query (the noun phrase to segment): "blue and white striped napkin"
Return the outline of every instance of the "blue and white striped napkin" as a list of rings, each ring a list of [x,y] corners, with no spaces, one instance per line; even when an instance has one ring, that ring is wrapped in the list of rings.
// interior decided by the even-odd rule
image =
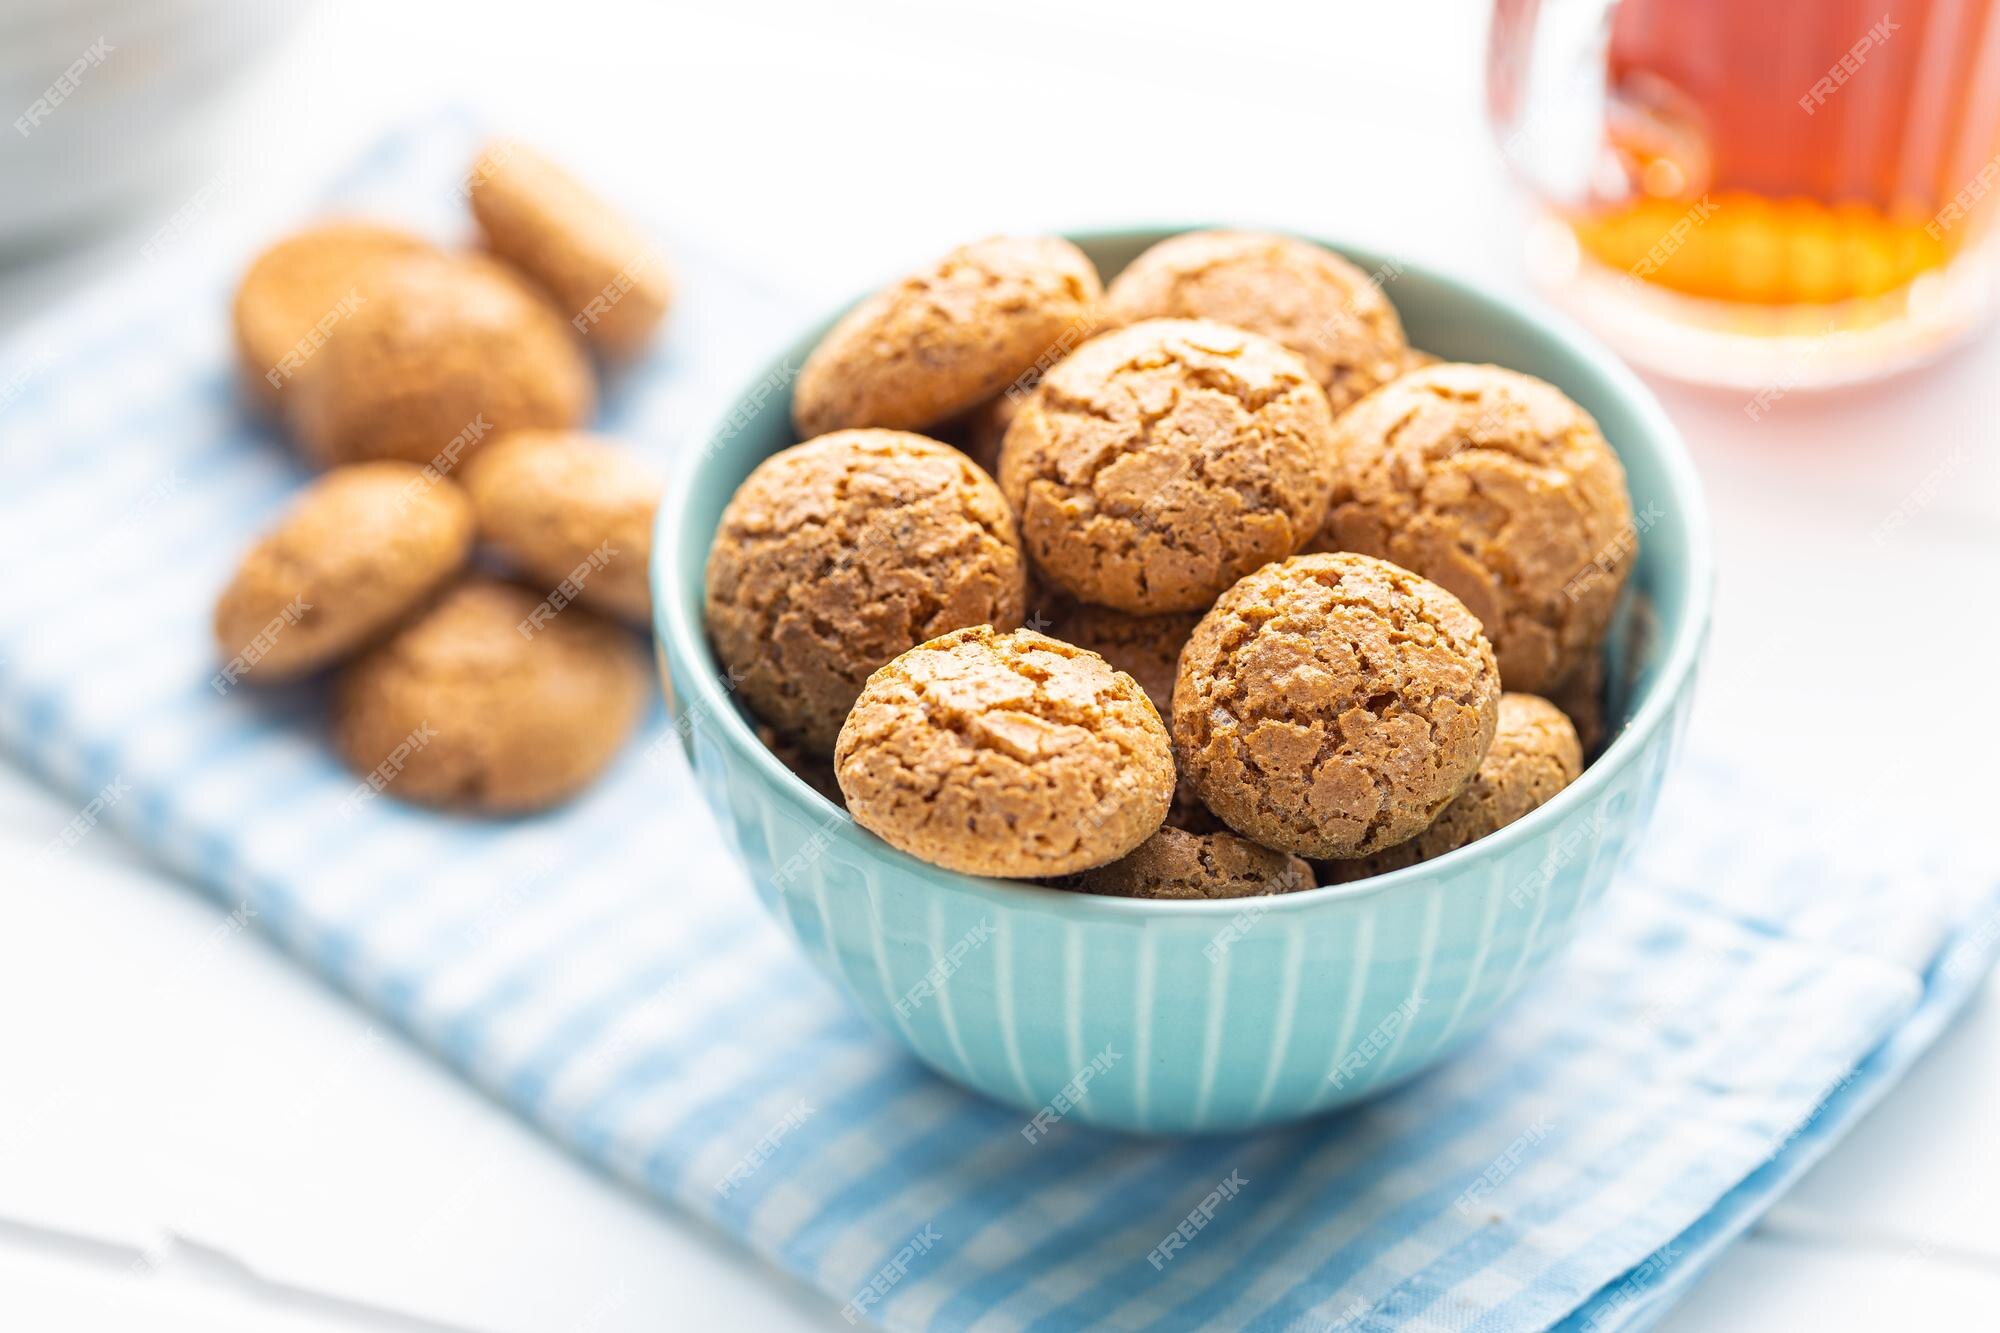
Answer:
[[[1983,977],[2000,936],[1994,878],[1881,861],[1829,818],[1778,812],[1727,764],[1691,764],[1675,779],[1638,867],[1586,924],[1574,953],[1459,1060],[1365,1107],[1266,1136],[1145,1142],[1062,1125],[1030,1142],[1018,1115],[935,1079],[857,1015],[765,917],[720,842],[660,717],[588,797],[548,816],[496,824],[346,799],[356,782],[330,760],[315,688],[216,690],[208,608],[240,549],[303,480],[283,444],[243,414],[232,387],[224,313],[237,262],[145,264],[27,330],[0,352],[0,539],[10,577],[0,603],[0,743],[78,803],[41,862],[6,878],[60,885],[60,859],[84,837],[132,837],[548,1133],[821,1288],[852,1320],[895,1327],[1192,1327],[1503,1330],[1643,1327],[1909,1064]],[[799,312],[683,243],[684,296],[669,343],[613,390],[604,422],[663,458],[694,435]],[[340,204],[452,232],[473,129],[453,121],[399,137],[368,157],[337,191]]]

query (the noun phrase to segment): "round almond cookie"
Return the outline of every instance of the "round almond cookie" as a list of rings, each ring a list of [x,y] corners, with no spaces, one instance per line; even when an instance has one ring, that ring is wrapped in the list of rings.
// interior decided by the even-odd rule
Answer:
[[[352,799],[367,800],[380,793],[416,803],[489,814],[524,813],[557,804],[581,791],[609,765],[643,715],[650,692],[650,671],[628,632],[575,606],[551,613],[535,593],[507,584],[477,579],[452,588],[425,614],[343,670],[334,683],[332,739],[343,760],[362,780]]]
[[[339,220],[320,223],[282,239],[257,257],[237,287],[232,308],[233,334],[242,381],[256,400],[275,407],[299,377],[311,372],[318,351],[346,319],[367,303],[371,275],[384,259],[436,253],[427,241],[398,229],[362,221]]]
[[[1080,600],[1139,615],[1202,610],[1242,575],[1300,550],[1320,527],[1333,486],[1332,416],[1325,396],[1301,359],[1266,337],[1206,321],[1150,320],[1097,337],[1051,369],[1013,419],[1001,451],[999,481],[1020,522],[1023,543],[1040,578]]]
[[[247,551],[217,603],[213,629],[227,665],[217,680],[220,689],[240,678],[266,683],[302,676],[354,651],[417,608],[466,564],[474,538],[472,506],[457,485],[410,464],[378,461],[333,469],[303,491],[277,525]]]
[[[521,142],[502,138],[485,146],[467,176],[471,209],[491,250],[515,265],[546,290],[558,308],[588,341],[614,357],[628,357],[646,346],[663,319],[672,300],[672,279],[660,254],[640,230],[559,165]]]
[[[1316,886],[1312,866],[1297,856],[1266,848],[1224,832],[1201,834],[1165,826],[1122,859],[1062,881],[1059,886],[1081,892],[1112,896],[1160,899],[1226,899],[1294,892]]]
[[[1427,828],[1400,844],[1368,857],[1323,863],[1330,882],[1348,882],[1427,861],[1497,831],[1540,806],[1576,779],[1582,771],[1582,752],[1577,732],[1567,717],[1551,703],[1536,696],[1508,692],[1501,697],[1495,736],[1470,785]]]
[[[1341,256],[1312,242],[1281,235],[1236,231],[1184,232],[1158,243],[1137,257],[1106,289],[1106,322],[1119,325],[1163,317],[1205,319],[1265,335],[1303,358],[1337,412],[1402,371],[1406,346],[1398,315],[1374,279]]]
[[[717,655],[745,702],[758,718],[817,754],[831,754],[843,720],[872,673],[899,654],[951,630],[982,624],[1009,630],[1021,623],[1026,600],[1026,568],[1006,505],[994,482],[955,449],[927,438],[897,431],[861,430],[833,433],[782,451],[759,465],[732,496],[711,546],[706,572],[705,617]]]
[[[498,438],[483,447],[463,476],[482,538],[537,581],[550,586],[568,586],[586,606],[644,627],[650,615],[649,571],[653,521],[664,484],[643,462],[610,440],[573,432],[517,431]]]
[[[1185,776],[1205,805],[1236,832],[1266,846],[1317,859],[1370,855],[1416,835],[1466,788],[1489,747],[1497,721],[1500,676],[1490,646],[1466,607],[1439,586],[1384,561],[1353,554],[1311,554],[1269,565],[1234,585],[1202,620],[1182,655],[1173,701],[1174,738]]]
[[[871,676],[842,728],[835,753],[836,777],[857,822],[899,849],[935,865],[970,874],[1019,878],[1059,876],[1106,864],[1133,850],[1163,824],[1174,784],[1173,762],[1162,720],[1137,683],[1092,653],[1028,630],[1000,633],[984,625],[954,632],[909,650]]]
[[[366,301],[343,322],[296,393],[296,423],[309,451],[327,464],[370,458],[397,458],[445,467],[470,456],[487,438],[516,429],[573,429],[589,415],[596,395],[592,371],[574,335],[546,301],[495,259],[455,256],[391,261],[376,275]]]
[[[1091,261],[1071,243],[1056,237],[994,237],[968,244],[862,301],[833,327],[807,358],[794,385],[792,408],[798,433],[809,437],[844,428],[875,427],[916,430],[931,426],[999,394],[1082,342],[1091,330],[1103,289]]]
[[[1438,582],[1464,602],[1485,628],[1508,689],[1547,694],[1597,652],[1638,544],[1624,470],[1589,414],[1544,381],[1495,366],[1440,363],[1402,376],[1344,413],[1335,427],[1339,475],[1318,548],[1377,555]]]

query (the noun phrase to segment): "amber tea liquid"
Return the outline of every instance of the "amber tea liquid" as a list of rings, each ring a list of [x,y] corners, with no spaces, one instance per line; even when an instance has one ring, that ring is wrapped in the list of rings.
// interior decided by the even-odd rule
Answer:
[[[1601,142],[1583,189],[1543,201],[1599,272],[1715,306],[1687,315],[1727,334],[1835,332],[1934,319],[1939,328],[1911,330],[1918,342],[1942,338],[1961,311],[1989,298],[1947,292],[1945,275],[1972,267],[1956,264],[1990,237],[2000,184],[2000,0],[1616,0],[1590,58],[1602,63]],[[1526,68],[1526,40],[1556,15],[1555,0],[1498,0],[1489,85],[1499,129],[1519,82],[1547,74]],[[1876,354],[1892,358],[1900,350],[1877,338]],[[1759,320],[1758,310],[1788,312],[1782,320]],[[1853,365],[1827,378],[1860,378]]]

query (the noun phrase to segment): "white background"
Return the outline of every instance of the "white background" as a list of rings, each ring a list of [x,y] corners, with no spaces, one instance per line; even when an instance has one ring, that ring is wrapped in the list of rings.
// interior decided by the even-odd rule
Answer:
[[[1481,124],[1482,3],[1143,4],[922,2],[506,5],[372,0],[321,7],[237,92],[209,153],[126,220],[0,271],[0,322],[12,323],[117,265],[211,180],[194,225],[212,243],[266,237],[380,129],[441,104],[464,103],[552,148],[642,210],[709,237],[816,306],[964,239],[996,231],[1171,220],[1253,221],[1350,238],[1521,286],[1519,222]],[[846,1328],[832,1308],[688,1223],[585,1171],[165,877],[99,834],[58,883],[0,884],[0,1326],[30,1328],[649,1330],[677,1327]],[[1993,338],[1887,386],[1822,397],[1786,394],[1753,423],[1741,395],[1659,386],[1706,478],[1717,519],[1723,585],[1695,742],[1754,748],[1809,792],[1830,787],[1876,811],[1884,845],[1992,835],[1995,664],[2000,661],[2000,459],[1993,416],[2000,338]],[[2000,1304],[2000,1009],[1983,999],[1879,1111],[1742,1243],[1668,1323],[1676,1329],[1992,1327]],[[0,867],[45,844],[75,811],[0,767]]]

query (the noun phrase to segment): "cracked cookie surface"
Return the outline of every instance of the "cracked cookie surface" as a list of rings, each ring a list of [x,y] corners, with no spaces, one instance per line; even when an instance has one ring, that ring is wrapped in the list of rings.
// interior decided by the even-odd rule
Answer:
[[[1092,263],[1075,245],[1056,237],[993,237],[965,245],[863,300],[827,333],[802,365],[793,391],[793,420],[802,437],[859,426],[922,430],[1001,393],[1022,376],[1080,343],[1093,327],[1103,287]]]
[[[1397,566],[1362,555],[1324,553],[1299,556],[1261,569],[1233,586],[1202,619],[1182,656],[1173,702],[1173,733],[1185,776],[1206,806],[1236,832],[1270,847],[1320,859],[1368,855],[1414,836],[1466,788],[1490,744],[1497,720],[1500,678],[1491,648],[1467,608],[1442,588]]]
[[[1205,321],[1153,319],[1098,337],[1052,368],[1016,414],[1001,449],[999,481],[1020,522],[1023,545],[1044,580],[1083,601],[1139,615],[1200,610],[1245,573],[1302,549],[1323,521],[1333,482],[1333,419],[1324,394],[1301,359],[1265,337]]]
[[[1582,772],[1582,750],[1577,732],[1569,718],[1549,702],[1534,695],[1507,693],[1501,696],[1498,723],[1491,746],[1467,789],[1442,812],[1432,824],[1407,841],[1365,858],[1325,863],[1330,882],[1349,882],[1426,861],[1487,836],[1536,809],[1574,781]]]
[[[1027,572],[1006,504],[992,480],[954,448],[898,430],[840,431],[784,450],[759,465],[730,500],[709,553],[704,611],[711,640],[748,706],[763,721],[820,755],[831,753],[843,720],[871,674],[900,653],[953,630],[981,624],[1010,630],[1023,619]]]
[[[1106,289],[1106,322],[1120,325],[1161,317],[1206,319],[1265,335],[1303,358],[1337,412],[1402,371],[1405,365],[1405,339],[1398,315],[1374,279],[1341,256],[1311,242],[1283,235],[1233,231],[1183,233],[1158,243],[1137,257]]]
[[[417,619],[345,669],[335,681],[332,715],[333,743],[345,762],[366,783],[372,773],[381,781],[380,792],[407,801],[486,813],[514,813],[546,808],[582,790],[608,766],[639,721],[651,695],[651,672],[629,633],[575,605],[543,620],[530,637],[521,630],[543,603],[531,591],[495,581],[471,580],[450,590]]]
[[[1361,552],[1393,561],[1449,589],[1477,616],[1493,645],[1508,689],[1553,694],[1597,652],[1638,544],[1623,468],[1591,417],[1551,384],[1495,366],[1437,364],[1403,375],[1342,414],[1335,429],[1340,470],[1317,549]]]
[[[1174,786],[1174,768],[1162,720],[1137,683],[1096,655],[1029,630],[1001,633],[983,626],[950,633],[902,654],[871,677],[841,731],[834,761],[839,785],[856,820],[892,845],[933,864],[971,874],[1023,878],[1068,875],[1117,860],[1161,827]]]
[[[1063,880],[1058,887],[1102,895],[1159,899],[1227,899],[1292,892],[1315,887],[1314,872],[1307,862],[1295,855],[1266,848],[1226,832],[1202,834],[1164,827],[1126,856],[1110,864]]]

